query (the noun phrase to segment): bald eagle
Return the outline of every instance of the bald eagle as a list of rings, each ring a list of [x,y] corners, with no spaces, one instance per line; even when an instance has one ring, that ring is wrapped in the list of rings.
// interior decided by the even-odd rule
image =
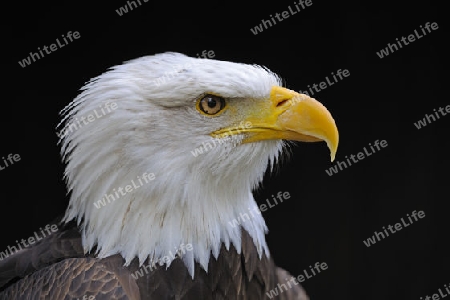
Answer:
[[[268,299],[271,291],[292,275],[275,265],[265,240],[267,228],[261,213],[256,213],[236,226],[230,226],[239,215],[257,207],[252,192],[262,180],[266,169],[274,166],[284,151],[287,141],[325,141],[334,159],[338,143],[338,131],[334,120],[326,108],[316,100],[283,87],[279,76],[262,66],[186,56],[178,53],[167,52],[135,59],[116,66],[88,82],[77,96],[62,112],[60,143],[70,201],[58,231],[0,262],[0,299]],[[298,282],[279,293],[278,299],[308,299]]]

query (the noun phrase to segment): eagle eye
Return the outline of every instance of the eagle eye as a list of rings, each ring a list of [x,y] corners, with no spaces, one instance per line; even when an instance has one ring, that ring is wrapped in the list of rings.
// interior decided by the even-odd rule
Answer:
[[[210,94],[207,94],[200,99],[198,105],[199,109],[204,113],[208,115],[214,115],[220,112],[225,106],[225,99],[222,97]]]

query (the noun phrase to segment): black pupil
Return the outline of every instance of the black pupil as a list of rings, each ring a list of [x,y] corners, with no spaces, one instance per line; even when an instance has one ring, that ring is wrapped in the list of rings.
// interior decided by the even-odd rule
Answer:
[[[217,104],[215,99],[213,98],[208,98],[208,107],[212,108],[216,107]]]

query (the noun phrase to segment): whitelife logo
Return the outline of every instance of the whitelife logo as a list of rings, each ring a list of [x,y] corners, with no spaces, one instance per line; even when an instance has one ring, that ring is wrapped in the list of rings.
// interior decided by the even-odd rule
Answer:
[[[103,198],[93,203],[96,208],[99,209],[105,206],[109,203],[113,202],[126,195],[143,186],[145,180],[145,183],[149,183],[149,181],[151,181],[155,179],[155,174],[153,173],[149,173],[145,172],[142,176],[137,176],[137,180],[139,183],[139,185],[137,185],[133,178],[130,183],[124,187],[120,187],[116,189],[113,189],[112,193],[110,194],[105,194]]]
[[[337,174],[341,169],[341,171],[348,167],[352,165],[352,162],[357,163],[367,157],[372,155],[383,148],[387,147],[388,145],[387,141],[385,140],[375,140],[373,147],[371,143],[369,143],[369,146],[370,150],[369,150],[365,147],[364,146],[363,151],[357,153],[356,155],[352,154],[351,153],[350,158],[347,156],[345,156],[346,161],[337,161],[334,166],[330,167],[329,169],[324,171],[330,176]],[[376,150],[374,148],[375,146]]]
[[[123,6],[118,9],[116,9],[116,13],[120,16],[121,16],[136,8],[137,8],[142,5],[141,1],[139,0],[135,0],[137,1],[127,1],[127,4]],[[150,0],[142,0],[144,4]]]
[[[444,289],[445,287],[446,295],[443,291],[443,289],[439,288],[438,290],[439,294],[437,293],[435,293],[431,296],[426,295],[424,299],[424,297],[420,297],[420,300],[440,300],[450,295],[450,285],[444,284]]]
[[[4,170],[8,167],[13,165],[17,162],[21,160],[21,158],[19,154],[14,154],[14,155],[10,153],[5,160],[5,157],[2,157],[2,162],[0,162],[0,171]]]
[[[198,52],[197,54],[197,58],[200,58],[200,60],[197,60],[191,63],[189,63],[178,65],[179,64],[172,65],[172,71],[168,71],[166,72],[161,76],[151,81],[155,86],[159,86],[166,83],[174,78],[178,76],[184,71],[201,64],[204,62],[201,59],[211,59],[215,57],[215,54],[213,50],[203,50],[201,56]]]
[[[304,273],[297,276],[298,277],[291,276],[291,278],[286,278],[286,284],[280,283],[278,283],[276,287],[268,292],[266,292],[266,295],[271,299],[275,297],[276,296],[278,296],[285,291],[286,291],[294,286],[290,284],[292,283],[291,282],[295,285],[297,285],[302,282],[317,275],[322,271],[328,269],[328,265],[324,262],[319,264],[319,262],[315,262],[314,269],[311,265],[310,267],[310,275],[306,269],[302,272]]]
[[[440,106],[438,110],[434,109],[433,108],[434,114],[425,114],[425,117],[417,122],[414,123],[415,126],[418,130],[434,122],[442,116],[446,116],[449,112],[450,114],[450,105],[447,105],[445,108],[441,107]],[[439,114],[438,112],[439,110]]]
[[[267,29],[272,26],[277,24],[276,18],[279,22],[280,22],[302,11],[307,7],[311,6],[312,4],[312,0],[308,0],[304,1],[302,0],[297,1],[299,2],[294,2],[294,7],[288,6],[288,10],[286,10],[280,13],[275,13],[275,18],[271,14],[270,16],[270,20],[268,20],[262,19],[260,24],[249,30],[255,35],[262,32],[265,29]]]
[[[175,258],[183,256],[182,255],[186,254],[186,251],[193,251],[193,247],[191,243],[186,244],[186,246],[183,242],[177,249],[175,246],[175,254],[170,251],[169,251],[168,255],[164,256],[159,259],[152,262],[151,262],[147,265],[142,266],[139,270],[135,271],[134,274],[131,274],[132,278],[136,280],[141,277],[142,277],[146,274],[155,270],[158,266],[162,266],[165,262],[168,266]]]
[[[273,194],[272,196],[273,202],[272,202],[268,199],[266,199],[266,201],[267,205],[263,203],[258,206],[252,207],[254,208],[249,208],[249,212],[252,218],[256,217],[255,216],[252,211],[256,211],[254,212],[259,215],[263,212],[267,210],[268,208],[272,208],[279,204],[277,200],[278,199],[282,204],[283,200],[285,200],[290,198],[291,197],[289,192],[281,192],[281,191],[277,193],[277,197],[275,198]],[[246,220],[250,220],[250,216],[246,213],[240,213],[240,216],[227,223],[234,228],[241,225],[242,223],[248,221]]]
[[[228,132],[222,133],[220,138],[211,138],[212,145],[210,142],[202,142],[202,146],[196,148],[192,151],[190,151],[193,156],[197,157],[201,154],[205,153],[216,148],[216,140],[218,145],[222,145],[228,142],[232,141],[232,136],[236,136],[236,135],[240,134],[246,129],[248,129],[252,127],[252,123],[249,121],[245,122],[241,121],[239,125],[234,131],[228,130]]]
[[[60,139],[64,138],[68,133],[72,133],[84,126],[88,125],[96,120],[101,118],[106,115],[111,113],[118,108],[117,103],[113,102],[107,102],[99,106],[101,114],[95,108],[91,113],[86,116],[81,116],[79,120],[77,116],[76,118],[66,125],[64,127],[61,131],[56,133]]]
[[[420,33],[416,30],[414,30],[414,34],[410,34],[407,38],[403,36],[400,39],[400,41],[397,37],[396,40],[397,44],[392,44],[388,43],[388,46],[385,48],[376,53],[379,57],[381,59],[387,56],[395,51],[399,51],[399,47],[402,48],[404,44],[404,46],[409,45],[409,43],[413,42],[423,37],[429,33],[433,30],[437,30],[439,25],[435,22],[431,23],[429,22],[428,21],[425,25],[425,29],[420,25],[421,30],[423,34],[424,35],[420,35]]]
[[[51,46],[44,45],[41,50],[39,46],[37,52],[30,52],[29,56],[18,62],[21,67],[24,68],[34,62],[44,57],[44,51],[47,55],[69,44],[69,42],[73,42],[75,40],[80,38],[80,33],[77,31],[73,32],[69,31],[66,36],[62,35],[61,35],[63,39],[64,43],[60,42],[59,38],[56,39],[56,43],[53,43],[49,45]]]
[[[34,244],[47,236],[52,234],[53,233],[58,231],[58,228],[56,224],[52,224],[52,225],[47,224],[43,230],[42,226],[40,229],[40,233],[38,232],[34,232],[34,235],[26,239],[21,239],[21,241],[16,240],[16,246],[8,246],[6,250],[2,252],[0,252],[0,260],[2,260],[15,253]]]
[[[312,96],[316,93],[317,93],[333,85],[351,75],[348,69],[343,69],[345,70],[337,69],[336,74],[333,72],[331,72],[331,76],[333,80],[332,80],[327,76],[325,77],[325,81],[320,82],[319,84],[313,83],[312,85],[308,85],[308,91],[303,91],[302,90],[298,91],[302,94],[305,94],[311,97]]]
[[[425,214],[423,210],[418,212],[414,211],[411,213],[411,217],[408,213],[407,215],[409,222],[410,223],[406,222],[405,221],[402,217],[401,219],[401,223],[397,223],[393,226],[388,224],[387,229],[384,225],[383,228],[384,233],[375,231],[373,236],[362,242],[368,247],[370,247],[370,246],[375,244],[376,242],[389,236],[389,232],[392,234],[397,232],[409,226],[414,222],[411,218],[412,217],[416,222],[420,219],[425,218]]]

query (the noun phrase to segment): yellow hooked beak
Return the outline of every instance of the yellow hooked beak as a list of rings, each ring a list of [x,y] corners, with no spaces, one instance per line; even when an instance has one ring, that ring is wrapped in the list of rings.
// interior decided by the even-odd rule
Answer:
[[[213,137],[220,138],[230,134],[246,134],[243,143],[248,143],[266,140],[282,139],[295,141],[310,142],[325,141],[330,151],[331,161],[334,160],[338,145],[339,139],[339,134],[334,119],[326,108],[318,101],[306,95],[284,88],[278,86],[274,86],[271,91],[270,98],[265,101],[257,101],[246,113],[246,119],[241,123],[250,124],[247,126],[234,126],[221,129],[212,133]]]

